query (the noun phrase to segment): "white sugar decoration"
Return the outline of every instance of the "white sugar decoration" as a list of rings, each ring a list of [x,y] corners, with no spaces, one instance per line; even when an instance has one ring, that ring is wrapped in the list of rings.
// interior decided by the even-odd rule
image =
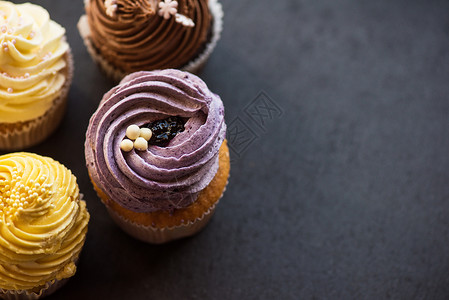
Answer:
[[[150,128],[140,128],[140,137],[142,137],[147,141],[149,141],[150,140],[152,136],[152,132]]]
[[[105,0],[104,4],[106,9],[106,14],[111,17],[115,17],[117,9],[117,0]]]
[[[134,149],[136,149],[140,151],[144,151],[148,149],[148,142],[142,137],[138,137],[134,142]]]
[[[128,152],[132,150],[134,145],[133,141],[132,141],[128,139],[125,139],[121,141],[120,146],[121,150],[125,152]]]
[[[177,13],[178,2],[177,1],[169,0],[164,0],[160,2],[159,3],[159,9],[158,14],[165,19],[169,19],[172,15],[176,15]]]
[[[128,126],[126,130],[125,134],[127,138],[125,138],[121,141],[120,145],[121,151],[128,152],[134,149],[141,151],[144,151],[148,149],[148,141],[151,139],[152,133],[151,129],[144,127],[141,128],[137,125],[133,124]]]
[[[140,127],[134,124],[129,126],[128,126],[126,130],[126,135],[129,139],[134,140],[138,138],[140,134]]]
[[[177,12],[178,2],[173,0],[162,0],[159,4],[159,9],[158,14],[165,19],[169,19],[171,16],[175,16],[175,21],[180,24],[187,27],[194,27],[195,25],[194,21],[190,18]]]
[[[175,21],[178,23],[182,24],[183,26],[190,27],[194,27],[195,25],[195,24],[192,19],[187,17],[187,16],[180,14],[176,13],[175,17]]]

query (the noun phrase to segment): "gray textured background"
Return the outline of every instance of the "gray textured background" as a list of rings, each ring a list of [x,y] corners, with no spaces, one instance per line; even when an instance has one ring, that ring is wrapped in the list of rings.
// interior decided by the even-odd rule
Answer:
[[[202,75],[212,90],[221,95],[226,107],[226,119],[233,131],[227,133],[234,150],[229,186],[212,221],[204,231],[195,237],[160,246],[147,245],[130,238],[114,225],[92,189],[84,164],[83,143],[88,121],[103,94],[114,85],[102,75],[91,60],[76,29],[76,23],[83,10],[82,0],[35,1],[48,9],[53,19],[65,26],[74,53],[76,70],[67,115],[58,131],[43,144],[29,150],[58,159],[73,171],[87,200],[91,218],[88,236],[76,276],[62,289],[49,299],[403,299],[449,299],[449,101],[449,2],[444,0],[298,0],[222,1],[225,12],[223,36]]]

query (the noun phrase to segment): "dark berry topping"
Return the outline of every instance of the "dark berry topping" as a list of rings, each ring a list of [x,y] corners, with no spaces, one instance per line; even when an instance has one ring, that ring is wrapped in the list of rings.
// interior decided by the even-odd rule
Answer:
[[[153,134],[149,142],[150,145],[155,145],[163,147],[167,146],[170,141],[175,137],[177,133],[184,131],[184,126],[185,122],[182,117],[173,116],[163,120],[154,121],[146,126],[150,128]]]

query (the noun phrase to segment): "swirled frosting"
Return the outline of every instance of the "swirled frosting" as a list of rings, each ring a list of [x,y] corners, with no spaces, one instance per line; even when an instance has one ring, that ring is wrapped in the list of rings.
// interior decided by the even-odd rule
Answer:
[[[42,285],[54,279],[58,280],[72,276],[76,270],[75,262],[84,243],[89,215],[86,209],[86,202],[80,201],[79,191],[75,176],[61,164],[50,158],[28,153],[15,153],[1,156],[0,157],[0,288],[7,290],[28,290]]]
[[[87,166],[91,177],[96,186],[109,198],[130,210],[138,212],[149,212],[161,210],[171,210],[188,206],[196,200],[198,193],[206,187],[216,174],[218,167],[218,151],[225,137],[226,127],[224,120],[224,108],[221,99],[210,91],[202,80],[189,73],[171,69],[160,71],[134,73],[124,78],[121,83],[106,94],[90,121],[86,135],[85,150]],[[123,139],[128,126],[134,124],[141,126],[157,120],[164,119],[170,116],[177,116],[187,119],[184,131],[177,134],[166,147],[150,145],[146,151],[132,150],[126,153],[120,149],[120,143]]]
[[[109,14],[104,0],[90,0],[86,8],[91,35],[91,40],[95,47],[104,58],[123,72],[129,73],[141,70],[151,70],[167,68],[180,68],[196,56],[204,45],[207,40],[211,22],[211,16],[208,6],[208,0],[178,0],[177,12],[189,18],[195,23],[194,27],[184,26],[176,21],[174,16],[168,19],[164,18],[157,13],[159,1],[153,0],[116,0],[117,9],[113,15]]]
[[[47,11],[42,7],[28,3],[16,5],[6,1],[0,1],[0,123],[12,123],[31,120],[43,115],[51,106],[53,101],[59,94],[66,78],[65,72],[66,62],[64,56],[70,47],[64,39],[65,29],[50,19]]]

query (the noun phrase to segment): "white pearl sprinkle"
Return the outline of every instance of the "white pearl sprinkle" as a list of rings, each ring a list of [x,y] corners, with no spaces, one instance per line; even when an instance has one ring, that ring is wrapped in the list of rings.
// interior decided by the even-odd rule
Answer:
[[[7,90],[8,93],[13,93],[13,90],[10,86]]]
[[[152,136],[152,132],[151,129],[147,128],[140,128],[140,137],[142,137],[147,141],[149,141],[150,140]]]
[[[140,127],[134,124],[129,126],[128,126],[126,130],[126,135],[129,139],[134,140],[138,138],[140,134]]]
[[[132,141],[128,139],[124,139],[120,144],[120,147],[122,151],[128,152],[132,150],[133,148],[133,143]]]
[[[134,144],[134,148],[141,151],[144,151],[148,149],[148,143],[143,137],[139,137],[135,140]]]

